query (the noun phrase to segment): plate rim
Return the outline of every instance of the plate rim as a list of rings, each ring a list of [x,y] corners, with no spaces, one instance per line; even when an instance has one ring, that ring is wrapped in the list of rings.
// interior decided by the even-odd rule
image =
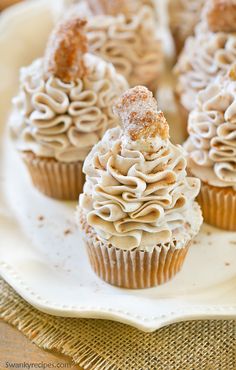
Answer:
[[[198,305],[190,303],[187,308],[183,306],[159,315],[149,317],[137,315],[121,309],[117,310],[113,308],[97,306],[83,306],[75,307],[61,304],[60,305],[44,300],[30,287],[25,282],[15,270],[13,266],[0,259],[0,274],[7,283],[12,286],[17,293],[30,304],[39,310],[48,314],[57,316],[107,319],[121,322],[133,326],[140,330],[147,332],[152,332],[165,326],[177,322],[189,320],[214,319],[226,319],[236,318],[236,305],[226,305],[200,304]],[[17,17],[19,12],[31,9],[37,9],[37,7],[42,6],[49,8],[47,0],[34,1],[28,0],[26,2],[18,4],[4,11],[0,18],[0,30],[8,25],[16,15]]]
[[[25,282],[14,269],[10,264],[0,260],[0,273],[3,279],[27,302],[35,308],[42,312],[55,316],[94,319],[105,319],[115,321],[132,326],[144,332],[153,332],[168,325],[183,321],[193,320],[218,319],[236,319],[236,305],[227,305],[199,304],[199,305],[190,303],[187,307],[182,306],[168,312],[155,317],[140,316],[128,311],[120,309],[116,310],[110,307],[93,306],[80,305],[82,306],[60,304],[62,305],[45,300],[41,297],[29,286]]]

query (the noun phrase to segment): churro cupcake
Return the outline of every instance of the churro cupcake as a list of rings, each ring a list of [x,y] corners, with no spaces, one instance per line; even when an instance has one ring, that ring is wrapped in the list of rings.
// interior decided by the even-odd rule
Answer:
[[[14,100],[14,109],[11,119],[11,129],[16,146],[22,157],[28,169],[35,187],[43,193],[54,198],[68,200],[77,199],[84,183],[84,176],[82,172],[83,161],[93,146],[100,140],[107,129],[115,126],[119,122],[111,110],[114,102],[127,87],[127,83],[123,76],[119,75],[111,64],[87,52],[87,39],[84,29],[86,22],[78,18],[71,18],[64,21],[57,26],[50,37],[44,58],[36,60],[28,67],[22,69],[20,75],[20,88],[18,96]]]
[[[180,146],[173,145],[169,140],[169,127],[163,113],[157,110],[157,104],[151,92],[143,86],[137,86],[123,94],[113,109],[121,120],[124,129],[116,128],[107,131],[104,137],[92,150],[85,161],[83,170],[86,175],[84,191],[80,196],[77,215],[78,221],[83,232],[91,265],[98,276],[107,282],[114,285],[127,288],[148,288],[165,282],[172,278],[181,268],[192,240],[198,232],[202,222],[202,218],[199,205],[194,201],[199,192],[200,180],[186,176],[186,161],[183,150]]]
[[[154,5],[152,1],[136,0],[88,0],[92,14],[88,19],[87,32],[89,43],[89,50],[96,55],[98,55],[114,65],[117,71],[125,77],[131,86],[140,83],[147,86],[155,91],[157,87],[159,78],[163,70],[164,60],[164,54],[161,41],[157,34],[156,19],[156,15],[154,9]]]
[[[211,81],[219,75],[226,75],[229,67],[235,61],[236,53],[236,24],[235,20],[236,16],[236,6],[233,0],[208,0],[202,14],[202,20],[197,27],[195,32],[195,36],[188,38],[183,51],[174,70],[177,77],[176,93],[183,108],[187,113],[194,109],[198,92],[207,87]]]
[[[95,9],[96,13],[98,11],[102,13],[103,15],[104,11],[104,4],[105,4],[104,0],[99,1],[101,2],[86,0],[62,0],[61,15],[63,15],[65,11],[66,11],[72,6],[76,5],[80,5],[81,7],[79,8],[82,12],[85,11],[87,12],[91,5],[91,9]],[[120,10],[121,9],[126,12],[130,5],[126,3],[125,9],[123,5],[125,4],[123,1],[112,0],[108,1],[110,2],[106,1],[106,5],[107,3],[109,8],[114,10],[116,8],[113,8],[118,6],[118,12],[119,14]],[[144,5],[150,7],[154,13],[155,17],[157,14],[155,3],[155,0],[137,0],[134,2],[137,4],[139,8]],[[123,3],[121,8],[120,9],[119,3]]]
[[[188,166],[191,174],[196,176],[202,180],[201,190],[198,200],[202,208],[204,220],[211,225],[227,230],[236,231],[236,65],[231,69],[228,78],[220,78],[211,83],[206,89],[199,93],[195,110],[190,115],[188,129],[190,137],[185,144],[188,155]]]
[[[168,9],[169,7],[169,24],[175,43],[177,55],[181,51],[184,45],[186,39],[190,36],[194,34],[195,27],[200,20],[201,11],[205,2],[204,0],[169,0]]]

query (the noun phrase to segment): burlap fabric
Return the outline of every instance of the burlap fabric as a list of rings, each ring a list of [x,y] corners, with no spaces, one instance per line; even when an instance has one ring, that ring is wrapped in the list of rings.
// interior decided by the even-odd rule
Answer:
[[[4,281],[0,279],[0,314],[3,319],[17,328],[33,342],[42,348],[56,350],[70,357],[84,369],[109,370],[197,370],[236,370],[236,321],[221,321],[217,320],[211,321],[195,321],[175,324],[152,333],[144,333],[125,325],[109,321],[86,319],[77,319],[53,317],[42,313],[33,308],[17,295]]]

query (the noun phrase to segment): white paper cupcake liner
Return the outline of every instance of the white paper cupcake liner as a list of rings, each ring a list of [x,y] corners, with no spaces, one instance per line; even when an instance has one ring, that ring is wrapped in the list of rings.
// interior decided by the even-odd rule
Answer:
[[[189,245],[179,249],[172,247],[163,246],[156,248],[151,252],[145,252],[136,250],[130,251],[119,250],[114,247],[108,247],[105,245],[101,245],[97,246],[88,240],[86,240],[88,256],[92,267],[96,274],[102,279],[108,283],[116,286],[131,289],[140,289],[153,287],[164,283],[173,278],[181,269],[187,253]]]
[[[83,162],[69,163],[62,163],[57,161],[53,159],[48,159],[35,157],[32,153],[23,153],[22,156],[25,163],[30,173],[33,184],[39,191],[48,196],[54,198],[61,200],[77,200],[80,193],[82,192],[84,183],[84,175],[82,171]]]
[[[202,183],[201,190],[198,197],[198,201],[202,209],[204,220],[207,223],[211,225],[225,230],[232,231],[236,231],[236,191],[233,190],[233,188],[224,188],[214,187],[203,182]]]
[[[181,249],[176,249],[175,244],[162,245],[156,246],[151,252],[136,250],[128,251],[119,249],[104,243],[96,237],[96,235],[92,228],[88,225],[83,215],[80,215],[80,224],[85,236],[85,240],[90,263],[95,273],[103,280],[110,284],[120,287],[131,289],[140,289],[153,287],[164,283],[171,279],[181,270],[191,242],[189,240]]]

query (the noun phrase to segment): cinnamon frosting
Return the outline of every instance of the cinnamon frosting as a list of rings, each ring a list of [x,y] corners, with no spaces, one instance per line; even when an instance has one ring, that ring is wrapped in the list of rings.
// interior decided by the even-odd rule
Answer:
[[[190,136],[185,145],[185,147],[189,154],[189,167],[191,172],[205,182],[213,186],[226,187],[232,187],[236,189],[236,77],[234,68],[230,74],[230,78],[219,78],[210,84],[206,89],[199,93],[195,110],[191,112],[189,119],[188,131]]]
[[[85,25],[84,21],[73,19],[58,26],[51,36],[45,57],[35,61],[28,67],[22,69],[20,75],[20,88],[18,96],[14,100],[14,109],[11,119],[11,127],[18,151],[31,151],[37,156],[55,159],[62,162],[72,162],[84,160],[89,151],[101,138],[106,130],[117,125],[117,119],[112,110],[113,103],[117,98],[127,87],[127,83],[123,77],[116,72],[113,66],[100,58],[86,52],[86,39],[80,28]]]
[[[225,32],[226,28],[220,23],[218,23],[216,28],[212,27],[211,20],[208,13],[209,3],[207,3],[207,7],[203,10],[202,20],[196,29],[195,36],[188,38],[183,51],[174,70],[175,73],[178,79],[176,91],[180,97],[182,105],[189,111],[193,110],[198,92],[207,87],[209,83],[219,75],[225,76],[229,68],[235,60],[236,56],[236,35],[234,31],[235,25],[231,25],[231,29],[228,24],[227,32]],[[221,19],[225,19],[224,8],[221,11]],[[217,30],[217,32],[213,32],[212,29]],[[224,3],[226,0],[222,0]]]
[[[127,91],[120,99],[114,109],[119,116],[123,124],[123,130],[118,127],[107,131],[104,137],[92,150],[85,161],[83,170],[86,175],[86,182],[84,188],[84,193],[80,196],[79,211],[84,213],[88,223],[101,239],[120,249],[129,250],[136,248],[143,250],[150,250],[163,243],[175,243],[176,248],[181,248],[197,233],[202,222],[199,206],[193,201],[200,191],[200,180],[186,176],[186,162],[183,149],[179,146],[175,146],[169,141],[168,126],[163,114],[157,110],[157,104],[152,95],[146,88],[140,86]]]
[[[160,39],[158,37],[155,24],[156,20],[154,12],[151,6],[147,5],[151,1],[137,1],[132,0],[124,2],[127,6],[119,10],[120,2],[114,0],[108,9],[101,7],[99,13],[88,18],[87,33],[89,44],[89,50],[93,53],[100,56],[113,64],[118,72],[125,76],[131,86],[140,83],[148,85],[155,83],[163,68],[164,56]],[[117,15],[109,9],[115,3],[119,4],[115,7]],[[101,0],[97,0],[93,2],[99,4],[104,2]],[[110,0],[106,0],[105,3],[110,4]],[[127,13],[125,10],[129,3]],[[100,13],[103,8],[103,14]]]

